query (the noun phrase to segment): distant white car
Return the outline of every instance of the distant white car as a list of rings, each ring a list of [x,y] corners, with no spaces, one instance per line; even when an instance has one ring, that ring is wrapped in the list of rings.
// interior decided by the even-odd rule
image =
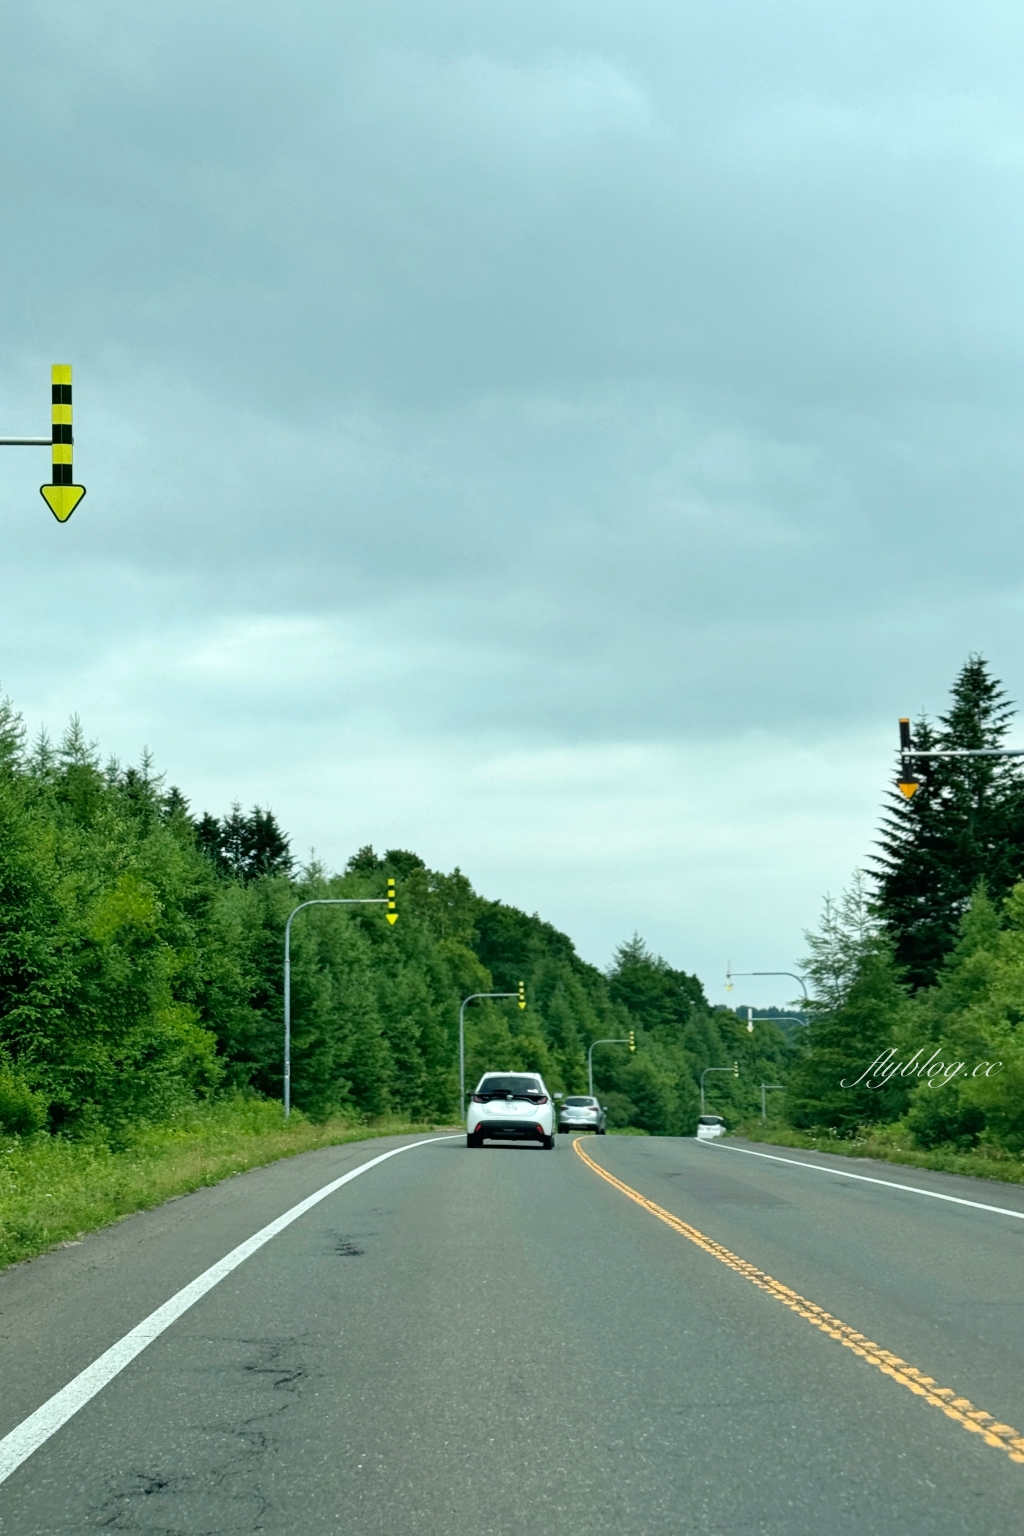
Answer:
[[[725,1134],[726,1129],[724,1120],[718,1115],[703,1115],[698,1118],[697,1131],[697,1139],[706,1140],[714,1139]]]
[[[472,1095],[467,1114],[467,1148],[481,1148],[485,1139],[539,1141],[548,1151],[555,1147],[553,1100],[539,1073],[484,1073]]]

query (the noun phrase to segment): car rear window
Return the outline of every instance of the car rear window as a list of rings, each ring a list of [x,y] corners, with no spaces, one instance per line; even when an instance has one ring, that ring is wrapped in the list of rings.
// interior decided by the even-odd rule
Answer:
[[[569,1096],[564,1101],[567,1106],[586,1106],[591,1107],[595,1105],[597,1101],[593,1098],[587,1097]]]
[[[476,1091],[479,1094],[494,1094],[520,1096],[538,1095],[542,1091],[536,1078],[510,1075],[488,1077],[481,1081]]]

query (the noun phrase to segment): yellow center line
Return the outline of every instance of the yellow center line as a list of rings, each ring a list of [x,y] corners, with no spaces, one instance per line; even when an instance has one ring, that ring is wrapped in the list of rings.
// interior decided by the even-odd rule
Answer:
[[[951,1389],[938,1386],[933,1379],[869,1339],[650,1200],[599,1166],[576,1138],[573,1143],[575,1152],[595,1173],[664,1223],[786,1306],[885,1375],[941,1411],[967,1431],[981,1436],[985,1443],[1006,1453],[1012,1461],[1024,1465],[1024,1439],[1015,1428],[1000,1422]]]

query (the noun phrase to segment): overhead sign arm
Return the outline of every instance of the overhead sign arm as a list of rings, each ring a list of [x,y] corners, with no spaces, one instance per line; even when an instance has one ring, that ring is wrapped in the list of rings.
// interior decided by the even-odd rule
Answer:
[[[1003,758],[1024,757],[1024,749],[985,748],[975,749],[914,749],[911,739],[909,718],[901,717],[899,721],[901,765],[901,774],[897,787],[906,799],[910,800],[921,785],[914,771],[916,759],[978,758],[993,757]]]

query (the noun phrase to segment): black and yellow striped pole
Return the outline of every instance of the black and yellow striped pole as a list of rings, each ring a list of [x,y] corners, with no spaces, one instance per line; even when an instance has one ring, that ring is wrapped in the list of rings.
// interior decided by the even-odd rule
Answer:
[[[50,446],[52,455],[52,482],[40,487],[41,494],[59,522],[65,523],[85,494],[85,487],[73,484],[72,369],[70,365],[54,365],[51,370],[52,391],[51,434],[46,437],[0,437],[0,446]]]
[[[72,371],[71,365],[54,365],[51,370],[52,398],[52,483],[40,486],[41,494],[56,518],[63,523],[69,518],[85,494],[85,487],[73,484]]]

